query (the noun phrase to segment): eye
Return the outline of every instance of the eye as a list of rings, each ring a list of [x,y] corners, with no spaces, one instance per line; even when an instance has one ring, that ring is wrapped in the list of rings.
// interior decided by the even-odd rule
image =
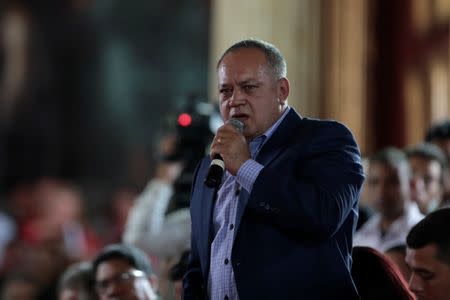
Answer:
[[[423,280],[428,281],[433,279],[434,277],[434,273],[422,271],[420,272],[418,272],[418,274]]]
[[[243,88],[246,92],[252,91],[253,90],[257,88],[257,86],[255,85],[244,85]]]
[[[221,88],[219,91],[219,93],[225,97],[229,97],[231,96],[233,91],[232,90],[231,88]]]

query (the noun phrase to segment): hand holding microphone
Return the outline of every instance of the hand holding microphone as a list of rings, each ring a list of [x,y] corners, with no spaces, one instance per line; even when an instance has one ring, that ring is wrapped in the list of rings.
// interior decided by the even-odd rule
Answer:
[[[211,146],[211,153],[212,161],[204,183],[209,187],[218,187],[221,182],[223,174],[225,169],[229,171],[232,175],[236,175],[240,167],[245,161],[251,157],[249,149],[245,138],[243,135],[244,124],[240,121],[236,119],[229,119],[224,125],[219,128]]]

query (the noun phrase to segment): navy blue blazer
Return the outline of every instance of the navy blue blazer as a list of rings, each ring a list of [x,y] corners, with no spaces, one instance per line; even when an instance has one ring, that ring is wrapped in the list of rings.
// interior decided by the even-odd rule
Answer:
[[[271,137],[262,148],[256,158],[264,167],[254,183],[251,193],[241,190],[236,218],[235,235],[231,259],[238,293],[241,300],[252,299],[357,299],[357,293],[351,275],[351,259],[352,239],[356,224],[360,189],[364,178],[358,147],[350,131],[343,125],[337,122],[301,118],[292,108]],[[217,191],[205,186],[203,182],[209,167],[210,159],[206,158],[200,162],[195,175],[191,198],[192,240],[188,270],[184,278],[184,299],[207,299],[207,283],[210,264],[210,253],[212,238],[212,214]]]

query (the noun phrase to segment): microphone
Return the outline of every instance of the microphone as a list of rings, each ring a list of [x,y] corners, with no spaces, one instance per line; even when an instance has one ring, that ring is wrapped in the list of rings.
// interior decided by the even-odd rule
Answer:
[[[215,154],[211,163],[206,177],[203,183],[208,187],[213,188],[217,188],[220,184],[222,180],[223,174],[225,169],[225,165],[222,158],[219,154]],[[242,134],[244,129],[244,123],[237,119],[232,118],[227,121],[227,124],[230,124]]]

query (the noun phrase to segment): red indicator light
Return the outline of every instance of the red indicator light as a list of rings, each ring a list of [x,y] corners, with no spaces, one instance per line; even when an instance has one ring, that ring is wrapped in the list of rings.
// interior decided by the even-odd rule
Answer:
[[[186,113],[183,113],[179,115],[178,120],[178,124],[183,127],[187,127],[187,126],[191,125],[192,121],[192,119],[190,115]]]

